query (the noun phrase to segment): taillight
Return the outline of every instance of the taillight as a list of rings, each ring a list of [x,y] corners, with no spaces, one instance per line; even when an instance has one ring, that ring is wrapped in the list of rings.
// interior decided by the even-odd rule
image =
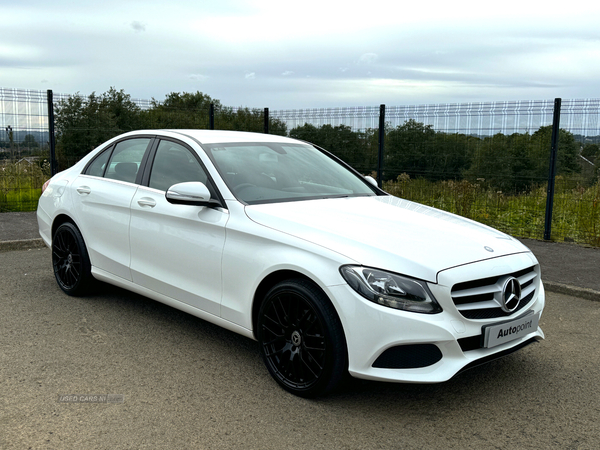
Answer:
[[[51,180],[52,179],[48,179],[43,185],[41,190],[43,194],[44,190],[45,191]]]

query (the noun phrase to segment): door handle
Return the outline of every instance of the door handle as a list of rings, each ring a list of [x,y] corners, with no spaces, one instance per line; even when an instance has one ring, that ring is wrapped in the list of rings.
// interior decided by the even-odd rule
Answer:
[[[144,198],[140,198],[137,202],[140,206],[145,207],[152,207],[156,206],[156,202],[154,199],[147,197],[142,197]]]
[[[76,189],[79,194],[86,195],[91,193],[91,188],[87,186],[80,186],[76,188]]]

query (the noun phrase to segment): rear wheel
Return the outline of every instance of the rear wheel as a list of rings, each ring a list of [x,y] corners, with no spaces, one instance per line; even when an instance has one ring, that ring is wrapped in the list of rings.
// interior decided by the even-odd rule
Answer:
[[[91,265],[86,247],[83,238],[75,225],[71,223],[65,223],[60,225],[54,234],[52,241],[52,258],[55,277],[58,284],[63,291],[69,295],[81,295],[87,290],[92,279],[91,272]]]
[[[322,395],[334,389],[347,371],[347,349],[341,324],[335,311],[328,298],[313,284],[304,280],[290,280],[279,283],[268,292],[260,308],[258,320],[258,337],[262,357],[271,375],[283,388],[296,395],[307,397]]]

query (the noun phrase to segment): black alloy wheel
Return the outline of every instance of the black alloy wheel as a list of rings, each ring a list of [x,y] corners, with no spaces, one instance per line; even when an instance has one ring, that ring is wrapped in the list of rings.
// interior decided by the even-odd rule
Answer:
[[[304,397],[313,397],[328,393],[336,387],[347,371],[347,352],[345,339],[340,321],[329,300],[320,289],[310,282],[298,279],[281,282],[269,291],[260,308],[258,320],[258,338],[263,359],[271,375],[283,388],[296,395]]]
[[[70,223],[65,223],[60,225],[54,234],[52,242],[52,258],[55,277],[58,284],[63,291],[70,295],[81,295],[88,289],[91,279],[91,266],[86,247],[80,232],[74,224]]]

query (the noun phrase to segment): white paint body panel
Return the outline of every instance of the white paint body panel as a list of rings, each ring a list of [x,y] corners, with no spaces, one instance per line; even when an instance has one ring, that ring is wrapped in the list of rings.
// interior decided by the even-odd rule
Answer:
[[[148,188],[140,187],[133,199],[131,209],[131,223],[129,228],[131,252],[131,270],[134,283],[185,303],[220,317],[221,287],[221,261],[225,239],[225,226],[229,217],[229,212],[204,207],[170,204],[165,198],[163,192]],[[154,202],[155,206],[144,206],[143,200]]]
[[[92,264],[117,276],[131,281],[130,260],[129,228],[131,215],[130,207],[133,196],[138,189],[137,185],[118,181],[80,175],[73,182],[69,193],[72,197],[73,208],[72,213],[78,220],[78,228],[86,230],[86,243]]]
[[[391,196],[330,199],[248,206],[245,210],[251,219],[268,227],[336,251],[365,266],[379,267],[436,283],[437,273],[442,270],[472,262],[510,254],[529,251],[519,241],[489,227],[449,213]],[[486,250],[487,245],[493,252]]]

